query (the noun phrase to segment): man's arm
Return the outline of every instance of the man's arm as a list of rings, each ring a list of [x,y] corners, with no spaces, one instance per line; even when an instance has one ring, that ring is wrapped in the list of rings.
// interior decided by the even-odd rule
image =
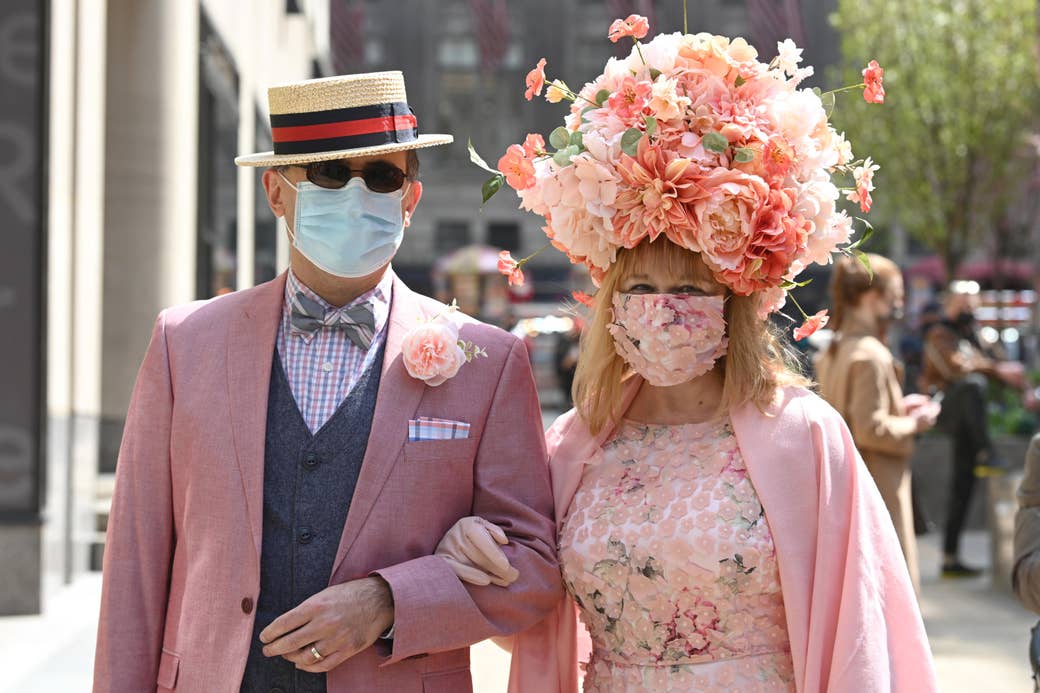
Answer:
[[[104,553],[103,584],[94,674],[94,692],[99,693],[155,689],[161,650],[169,586],[169,577],[174,541],[169,448],[173,398],[163,312],[159,316],[133,392],[118,459],[115,490],[110,512]]]
[[[1033,438],[1026,457],[1025,474],[1018,492],[1019,507],[1015,519],[1014,550],[1015,561],[1012,576],[1014,590],[1025,606],[1035,612],[1040,613],[1040,435]]]
[[[391,663],[419,654],[460,648],[489,637],[514,633],[534,624],[551,611],[562,596],[562,584],[556,556],[553,507],[539,404],[525,347],[518,340],[513,343],[496,388],[474,465],[474,499],[472,512],[504,529],[510,541],[502,549],[520,576],[510,587],[464,585],[445,560],[434,554],[376,571],[392,588],[394,604],[394,636]]]

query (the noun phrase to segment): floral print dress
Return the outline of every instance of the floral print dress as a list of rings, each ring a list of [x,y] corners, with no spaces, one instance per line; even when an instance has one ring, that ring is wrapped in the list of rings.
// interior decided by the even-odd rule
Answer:
[[[773,540],[727,418],[709,422],[679,425],[648,425],[625,421],[603,448],[602,456],[588,465],[560,533],[560,555],[565,585],[580,607],[581,617],[592,637],[593,655],[586,669],[584,691],[795,691],[794,677]]]

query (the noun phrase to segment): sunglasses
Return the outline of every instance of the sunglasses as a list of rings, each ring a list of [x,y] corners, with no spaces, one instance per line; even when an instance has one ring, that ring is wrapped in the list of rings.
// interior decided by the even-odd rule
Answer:
[[[368,189],[377,193],[389,193],[399,191],[403,186],[408,175],[395,165],[385,161],[372,161],[360,169],[353,169],[344,162],[336,161],[312,162],[301,168],[306,168],[306,177],[313,184],[326,189],[338,189],[344,187],[353,176],[360,175]]]

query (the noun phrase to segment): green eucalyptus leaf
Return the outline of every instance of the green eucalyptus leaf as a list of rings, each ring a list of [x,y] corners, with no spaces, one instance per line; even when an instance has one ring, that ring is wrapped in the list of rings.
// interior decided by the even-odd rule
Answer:
[[[597,105],[601,106],[608,100],[611,95],[610,91],[606,89],[600,89],[596,94],[594,100]]]
[[[714,131],[710,131],[703,136],[702,141],[702,145],[706,150],[718,153],[724,153],[729,146],[729,143],[725,136],[718,132]]]
[[[558,150],[567,147],[570,142],[571,133],[566,127],[560,126],[555,129],[550,133],[549,142],[551,146]]]
[[[571,156],[575,153],[570,146],[568,146],[559,150],[553,155],[553,160],[559,167],[565,167],[569,165]]]
[[[656,81],[657,78],[662,74],[661,71],[651,67],[649,73],[652,81]]]
[[[735,83],[735,87],[739,87],[745,85],[746,81],[742,76],[738,75],[735,80],[734,85]]]
[[[500,173],[497,173],[485,182],[482,187],[482,204],[485,203],[502,188],[506,181],[505,176]]]
[[[622,135],[621,142],[621,148],[624,153],[632,157],[636,156],[638,152],[638,145],[639,141],[643,135],[643,132],[637,128],[630,128]]]
[[[651,116],[645,116],[646,129],[646,133],[649,137],[656,133],[658,126],[658,122],[656,118]]]
[[[467,140],[468,149],[471,162],[488,172],[494,174],[499,174],[500,172],[495,169],[491,168],[477,152],[472,144],[471,140]]]
[[[580,131],[576,131],[571,134],[570,139],[570,145],[578,147],[579,151],[583,148],[583,133]]]
[[[754,160],[755,155],[754,149],[745,147],[735,149],[735,160],[739,163],[748,163]]]

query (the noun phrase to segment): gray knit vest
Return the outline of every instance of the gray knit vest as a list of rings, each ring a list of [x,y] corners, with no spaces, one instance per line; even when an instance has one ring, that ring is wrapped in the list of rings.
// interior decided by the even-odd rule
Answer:
[[[382,370],[383,348],[332,417],[312,436],[295,401],[276,349],[271,373],[265,443],[262,543],[260,562],[260,589],[250,650],[241,687],[242,693],[326,693],[326,675],[298,671],[292,663],[280,657],[265,658],[258,634],[276,618],[327,587],[347,515],[364,458]]]

